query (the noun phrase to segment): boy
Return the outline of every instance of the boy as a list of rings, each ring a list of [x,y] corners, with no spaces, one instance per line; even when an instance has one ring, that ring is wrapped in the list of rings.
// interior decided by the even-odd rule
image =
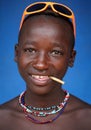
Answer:
[[[46,130],[52,130],[50,129],[57,130],[91,130],[91,106],[83,102],[79,99],[70,94],[66,91],[62,89],[63,80],[62,80],[68,68],[73,66],[76,53],[74,49],[75,35],[75,20],[73,12],[69,8],[64,5],[56,3],[50,2],[39,2],[28,6],[25,10],[21,21],[19,34],[18,43],[15,47],[15,60],[17,63],[19,71],[22,77],[26,83],[26,91],[21,94],[17,97],[6,103],[0,106],[0,130],[21,130],[19,129],[25,130],[29,129],[30,130],[37,130],[41,129]]]

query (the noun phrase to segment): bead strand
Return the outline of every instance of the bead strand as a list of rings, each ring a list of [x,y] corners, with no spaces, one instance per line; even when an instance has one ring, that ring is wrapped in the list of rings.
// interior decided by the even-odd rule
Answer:
[[[21,106],[22,107],[26,110],[25,111],[35,116],[42,117],[44,117],[50,115],[55,114],[62,110],[62,109],[67,102],[69,98],[69,93],[65,91],[66,95],[63,102],[61,103],[59,103],[61,104],[55,107],[57,109],[53,109],[53,110],[49,112],[45,112],[41,111],[38,112],[38,110],[36,111],[34,111],[30,109],[25,105],[24,96],[25,96],[25,92],[21,93],[20,97],[19,98],[19,102]],[[51,107],[52,107],[52,106],[51,105]],[[41,109],[42,109],[42,108],[41,107]]]
[[[53,109],[54,109],[58,106],[53,106],[49,107],[41,108],[29,106],[26,106],[30,109],[40,111],[45,111]]]

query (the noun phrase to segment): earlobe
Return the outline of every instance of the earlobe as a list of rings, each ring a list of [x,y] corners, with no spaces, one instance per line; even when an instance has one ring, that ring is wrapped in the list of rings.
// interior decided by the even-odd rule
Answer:
[[[18,47],[19,47],[17,43],[15,46],[15,54],[14,61],[17,62],[18,52]]]
[[[75,59],[76,53],[75,49],[74,51],[73,49],[69,60],[69,67],[73,67]]]

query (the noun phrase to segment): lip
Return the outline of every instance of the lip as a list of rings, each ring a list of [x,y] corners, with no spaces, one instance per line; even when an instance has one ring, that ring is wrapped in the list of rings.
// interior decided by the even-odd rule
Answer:
[[[49,76],[45,75],[47,76],[41,75],[30,75],[31,77],[31,79],[34,84],[42,86],[47,85],[50,79]]]

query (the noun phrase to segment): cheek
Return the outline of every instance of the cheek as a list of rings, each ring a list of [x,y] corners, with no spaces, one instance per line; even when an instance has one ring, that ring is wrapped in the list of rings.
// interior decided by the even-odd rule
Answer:
[[[56,72],[56,75],[62,78],[65,74],[67,70],[68,66],[68,60],[66,59],[58,59],[60,60],[56,60],[54,63],[55,68]]]
[[[23,70],[28,62],[27,59],[26,59],[23,57],[19,57],[18,60],[18,66],[19,68],[23,68]]]
[[[28,59],[23,56],[19,56],[17,64],[19,72],[22,78],[26,81],[27,81],[27,77],[28,71],[27,67],[29,64],[29,63]]]
[[[19,56],[18,54],[18,64],[19,68],[24,68],[22,69],[26,68],[27,65],[31,63],[32,59],[33,58],[31,58],[24,53],[23,52],[20,52]]]
[[[26,56],[22,55],[20,55],[19,54],[17,63],[19,71],[21,75],[25,75],[24,74],[26,71],[27,66],[29,63],[28,57],[27,59]]]

